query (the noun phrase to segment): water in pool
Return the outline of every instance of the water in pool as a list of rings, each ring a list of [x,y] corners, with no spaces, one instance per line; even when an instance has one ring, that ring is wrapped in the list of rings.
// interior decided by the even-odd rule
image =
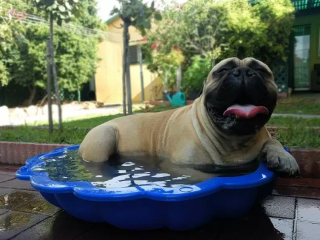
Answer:
[[[48,172],[49,176],[52,180],[63,182],[80,181],[87,181],[96,186],[104,188],[126,187],[152,185],[163,187],[174,187],[182,185],[194,184],[200,181],[191,174],[196,167],[192,167],[192,172],[190,167],[173,165],[168,165],[168,161],[166,161],[165,172],[163,168],[163,161],[159,158],[150,156],[128,157],[124,157],[117,155],[113,156],[110,160],[102,163],[85,162],[77,150],[68,150],[63,155],[52,157],[42,157],[41,160],[45,162],[45,168],[33,168],[33,171],[44,171]],[[235,176],[247,174],[256,170],[259,164],[256,161],[247,165],[231,169],[218,169],[213,166],[203,166],[199,171],[212,174],[212,176]],[[179,168],[179,172],[175,170]]]

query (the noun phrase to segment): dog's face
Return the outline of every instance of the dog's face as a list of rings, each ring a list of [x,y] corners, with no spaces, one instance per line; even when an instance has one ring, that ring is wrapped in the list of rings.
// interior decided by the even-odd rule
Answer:
[[[230,58],[222,61],[214,67],[208,77],[204,87],[203,92],[205,99],[205,106],[213,122],[223,131],[228,134],[235,135],[250,135],[258,132],[269,120],[277,102],[277,88],[275,84],[272,72],[267,65],[253,58],[247,58],[243,60],[236,58]]]

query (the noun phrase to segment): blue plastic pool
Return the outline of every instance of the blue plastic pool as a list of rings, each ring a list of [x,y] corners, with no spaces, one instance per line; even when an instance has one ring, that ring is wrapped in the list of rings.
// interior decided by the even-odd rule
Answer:
[[[128,229],[154,229],[166,227],[175,230],[189,230],[200,226],[213,219],[237,218],[243,216],[253,207],[254,203],[261,200],[272,192],[274,175],[263,163],[254,173],[235,177],[216,177],[200,183],[170,188],[155,186],[137,186],[125,188],[101,188],[94,186],[89,182],[58,182],[50,179],[47,172],[37,172],[32,169],[43,167],[45,163],[39,158],[43,157],[63,155],[65,151],[78,149],[79,145],[57,149],[49,153],[36,156],[27,160],[26,165],[17,170],[16,177],[21,180],[29,180],[34,188],[39,191],[46,200],[52,204],[63,209],[73,216],[86,221],[95,222],[106,222],[117,227]]]

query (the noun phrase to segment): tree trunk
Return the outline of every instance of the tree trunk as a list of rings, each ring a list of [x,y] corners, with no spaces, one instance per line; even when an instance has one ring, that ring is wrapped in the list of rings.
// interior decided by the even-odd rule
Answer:
[[[49,134],[52,134],[53,132],[53,125],[52,112],[52,108],[51,89],[51,61],[50,48],[51,42],[52,41],[48,40],[46,45],[46,49],[47,67],[47,95],[48,101],[47,99],[48,105],[48,114],[49,130]]]
[[[176,85],[177,83],[177,89],[176,89],[178,93],[180,91],[181,87],[182,78],[181,65],[178,67],[177,74],[177,80]]]
[[[126,77],[127,95],[128,111],[128,115],[132,115],[132,104],[131,91],[131,87],[130,70],[129,57],[128,53],[129,43],[129,31],[128,33],[129,28],[129,24],[125,22],[124,23],[124,36],[125,42],[124,44],[125,48],[125,52],[126,70]]]
[[[29,99],[27,100],[27,104],[28,106],[32,105],[36,94],[36,87],[34,86],[30,87],[29,85],[28,89],[29,89],[30,96],[29,94]]]
[[[141,46],[139,46],[138,49],[138,55],[140,67],[140,74],[141,90],[141,94],[142,102],[143,104],[145,100],[144,89],[144,83],[143,68],[142,57],[142,53]]]
[[[132,105],[131,88],[131,81],[130,70],[129,57],[127,53],[127,71],[126,75],[127,83],[127,93],[128,109],[128,115],[132,115]]]
[[[59,130],[61,133],[63,129],[62,126],[62,117],[61,104],[60,93],[58,84],[56,68],[54,56],[53,39],[53,15],[54,14],[50,13],[50,35],[51,49],[52,67],[53,78],[55,87],[55,91],[57,100],[58,111],[59,117]]]
[[[167,92],[167,72],[166,68],[163,67],[164,78],[164,82],[163,86],[164,92]]]
[[[123,96],[123,113],[125,117],[127,114],[126,103],[127,105],[126,98],[126,68],[127,70],[126,63],[127,65],[126,56],[126,50],[125,52],[126,46],[126,37],[124,32],[123,37],[123,73],[122,80]]]

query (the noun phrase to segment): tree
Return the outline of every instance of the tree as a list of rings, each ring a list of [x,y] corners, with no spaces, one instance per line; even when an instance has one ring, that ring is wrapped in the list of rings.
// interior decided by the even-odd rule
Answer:
[[[1,2],[0,5],[0,87],[2,86],[6,86],[9,82],[10,80],[10,76],[9,71],[7,65],[9,61],[10,63],[11,58],[8,54],[9,51],[13,48],[15,44],[14,39],[14,35],[18,26],[18,24],[10,19],[9,16],[8,10],[10,9],[11,5],[10,3],[6,2]],[[21,3],[17,5],[20,7]]]
[[[212,68],[212,63],[210,59],[206,58],[202,58],[198,55],[197,55],[192,58],[192,63],[185,71],[183,77],[183,84],[182,84],[184,92],[189,93],[194,91],[198,93],[202,90],[204,81],[205,81],[208,75],[208,74]]]
[[[49,36],[49,28],[44,26],[24,25],[16,21],[11,20],[10,25],[6,24],[8,32],[1,40],[0,44],[7,47],[1,47],[0,52],[0,63],[5,63],[6,73],[8,77],[8,81],[15,81],[16,83],[29,88],[45,88],[46,84],[46,73],[45,52],[46,48],[45,43]],[[81,34],[66,31],[61,28],[57,28],[54,32],[54,47],[56,55],[56,59],[59,88],[73,91],[80,90],[84,82],[90,81],[95,71],[97,60],[97,49],[100,38],[87,36],[84,38]],[[78,18],[72,18],[70,23],[89,28],[104,28],[100,20],[97,16],[96,1],[86,0],[79,1],[79,13]],[[39,15],[45,17],[45,12],[34,12],[34,6],[30,3],[19,4],[21,0],[8,0],[8,4],[15,7],[17,11],[24,12]],[[2,8],[5,14],[10,8],[7,4],[7,8]],[[1,31],[0,36],[4,36],[5,31]],[[30,103],[33,103],[33,99],[29,98]],[[1,80],[5,79],[2,76]],[[4,69],[0,67],[1,71]]]
[[[62,89],[68,89],[68,91],[80,91],[84,83],[88,82],[92,77],[95,72],[96,68],[96,64],[98,60],[97,56],[98,48],[98,44],[99,40],[94,37],[89,37],[89,36],[84,39],[83,36],[70,33],[63,31],[57,31],[55,35],[57,40],[56,49],[56,62],[58,71],[59,81],[59,87]]]
[[[17,21],[12,20],[8,29],[10,30],[0,43],[9,43],[6,48],[1,47],[0,52],[0,85],[4,85],[11,81],[28,88],[30,92],[29,103],[33,104],[33,98],[39,88],[46,88],[47,84],[46,61],[46,41],[49,37],[49,28],[45,26],[37,26],[21,24]],[[58,78],[57,85],[61,89],[67,89],[71,91],[81,90],[83,84],[91,80],[96,68],[97,56],[97,46],[100,39],[96,37],[84,37],[76,33],[64,31],[63,26],[53,31],[54,39],[54,50],[56,57],[57,74]],[[79,25],[89,28],[103,28],[101,22],[97,16],[96,1],[86,0],[81,0],[78,4],[77,18],[68,19],[72,24]],[[27,2],[18,0],[8,0],[7,3],[12,5],[5,8],[6,14],[13,5],[20,15],[23,12],[40,16],[45,17],[47,13],[43,11],[37,12],[31,1]],[[5,35],[1,31],[0,36]],[[0,28],[2,24],[0,17]]]
[[[157,43],[157,53],[168,54],[174,46],[178,46],[186,57],[186,61],[190,61],[190,58],[195,55],[199,55],[203,57],[215,58],[220,54],[221,44],[220,45],[216,43],[216,37],[218,34],[222,35],[222,33],[225,29],[226,24],[224,20],[225,14],[219,9],[214,7],[217,3],[211,0],[207,1],[197,0],[191,0],[182,6],[176,4],[174,8],[172,5],[166,5],[164,12],[162,14],[163,18],[161,22],[157,21],[156,24],[157,25],[156,29],[147,32],[148,44]],[[148,56],[152,62],[152,54]]]
[[[1,17],[0,19],[0,67],[0,86],[4,86],[8,84],[10,79],[9,73],[6,65],[6,61],[2,58],[5,53],[11,48],[12,42],[12,33],[9,24],[4,20],[1,21]],[[0,15],[2,15],[3,14],[0,8]]]
[[[163,14],[163,20],[160,22],[156,22],[157,28],[154,30],[147,31],[148,44],[144,48],[150,63],[147,67],[152,71],[157,71],[161,70],[161,63],[155,59],[155,55],[150,44],[157,43],[157,53],[168,54],[174,45],[179,46],[185,56],[184,71],[186,71],[193,61],[197,61],[190,76],[202,76],[202,74],[195,74],[200,59],[193,56],[200,56],[205,66],[208,59],[214,65],[217,60],[236,56],[240,58],[249,57],[254,57],[270,64],[276,61],[282,61],[286,59],[289,37],[292,28],[294,17],[294,8],[289,0],[272,0],[258,1],[252,5],[246,0],[226,0],[222,1],[210,0],[206,1],[198,0],[189,0],[186,4],[174,7],[167,5]],[[191,80],[189,82],[198,86],[202,85],[203,79],[199,77],[199,79]],[[194,81],[199,81],[196,85]]]
[[[275,61],[287,61],[287,51],[289,44],[290,35],[292,31],[292,28],[294,20],[294,13],[295,9],[290,0],[270,0],[266,1],[261,1],[259,5],[255,5],[254,9],[255,15],[259,16],[262,24],[264,25],[265,32],[265,36],[261,45],[260,49],[255,53],[256,57],[257,57],[268,64],[272,64],[274,60]]]
[[[46,40],[48,36],[49,32],[47,28],[34,26],[29,26],[21,31],[19,36],[15,38],[16,47],[10,51],[11,59],[14,58],[9,64],[10,68],[10,77],[14,82],[27,88],[30,94],[28,101],[28,105],[31,105],[33,102],[36,94],[37,88],[46,88]]]
[[[155,19],[159,20],[163,19],[160,13],[154,9],[154,0],[149,7],[140,0],[118,0],[120,8],[115,7],[110,14],[119,14],[119,15],[123,22],[123,111],[126,116],[126,93],[127,91],[128,111],[128,115],[132,114],[131,92],[130,71],[128,50],[129,46],[129,38],[130,40],[129,31],[129,27],[133,26],[139,30],[143,37],[146,33],[146,29],[151,29],[151,19],[153,15]]]
[[[57,22],[60,26],[64,20],[70,20],[73,13],[77,13],[78,8],[77,4],[79,0],[31,0],[35,6],[39,9],[45,11],[46,15],[50,20],[50,40],[48,41],[47,54],[49,54],[51,58],[51,62],[47,65],[51,64],[56,96],[58,108],[59,118],[59,130],[62,131],[62,116],[61,103],[60,92],[58,84],[57,73],[56,69],[54,53],[53,36],[53,23],[55,18]],[[49,130],[52,134],[52,119],[51,121],[52,116],[50,116],[52,112],[51,106],[50,89],[50,77],[48,76],[48,97],[49,103],[48,101],[49,111]],[[49,76],[50,71],[48,69],[47,73]]]
[[[290,0],[272,0],[258,1],[255,5],[251,5],[245,0],[238,0],[236,5],[233,1],[222,1],[217,3],[218,6],[222,8],[226,12],[227,30],[218,40],[219,43],[226,42],[228,43],[221,53],[220,59],[232,56],[237,56],[241,58],[251,56],[270,64],[274,63],[276,61],[285,61],[286,59],[290,33],[291,33],[294,19],[294,8]]]
[[[176,85],[177,71],[183,62],[184,62],[185,58],[182,52],[179,48],[178,46],[174,45],[170,51],[168,52],[158,51],[158,45],[154,43],[150,45],[153,49],[152,58],[152,62],[148,67],[151,72],[157,72],[164,82],[164,90],[167,91],[168,89],[173,90],[175,83]],[[148,47],[149,45],[150,44],[145,45]],[[176,90],[179,91],[179,89]]]

